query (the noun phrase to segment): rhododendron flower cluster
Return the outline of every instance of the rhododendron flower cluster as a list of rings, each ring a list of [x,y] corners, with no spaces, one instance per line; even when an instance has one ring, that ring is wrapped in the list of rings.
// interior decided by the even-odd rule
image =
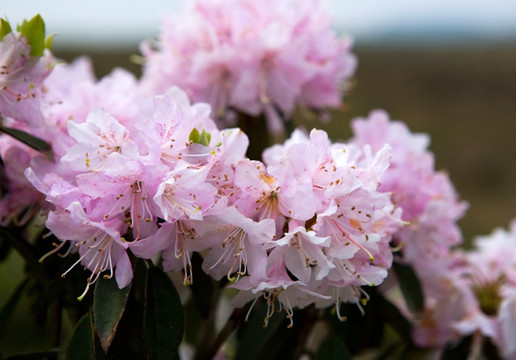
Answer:
[[[389,193],[378,192],[378,180],[389,165],[390,147],[386,146],[365,164],[358,164],[357,159],[362,155],[362,149],[344,144],[331,144],[325,132],[312,130],[309,138],[298,131],[283,145],[277,145],[264,152],[265,165],[255,161],[246,160],[238,165],[235,175],[235,183],[242,193],[235,203],[236,208],[257,219],[273,219],[275,232],[273,240],[264,244],[269,251],[268,261],[258,276],[251,276],[237,283],[234,287],[251,292],[248,297],[265,292],[275,297],[283,292],[283,298],[277,298],[287,310],[296,305],[302,307],[314,302],[324,307],[335,302],[338,313],[340,301],[359,303],[362,296],[359,287],[363,285],[378,285],[383,281],[392,262],[392,257],[389,245],[391,234],[401,226],[400,211],[392,205]]]
[[[458,250],[452,251],[449,257],[438,262],[433,268],[433,276],[421,276],[422,283],[429,289],[427,300],[431,305],[426,310],[424,316],[415,329],[416,340],[423,346],[430,346],[442,349],[447,341],[467,336],[473,336],[473,345],[472,354],[480,352],[484,338],[488,338],[497,348],[503,359],[513,359],[516,355],[516,348],[513,341],[516,315],[515,306],[515,284],[514,271],[516,262],[513,249],[516,238],[516,227],[514,221],[509,230],[497,229],[490,235],[476,238],[474,243],[475,249],[470,251]]]
[[[115,277],[120,288],[127,286],[133,277],[128,252],[142,258],[153,258],[162,251],[164,271],[184,271],[184,284],[193,283],[191,258],[194,252],[203,253],[203,270],[217,279],[225,276],[233,282],[232,286],[243,291],[234,304],[264,295],[277,299],[291,317],[293,307],[303,307],[312,303],[323,306],[350,301],[358,304],[363,295],[359,286],[381,284],[392,261],[389,243],[391,234],[401,226],[400,211],[390,202],[390,193],[378,192],[379,178],[389,166],[389,145],[358,165],[363,150],[357,147],[331,143],[324,132],[314,130],[309,137],[298,131],[282,146],[277,146],[265,151],[266,164],[245,158],[248,139],[239,129],[218,130],[210,116],[210,105],[202,103],[192,105],[184,92],[176,87],[154,97],[146,96],[133,76],[119,69],[97,82],[86,59],[79,59],[70,65],[59,64],[42,84],[44,88],[38,103],[42,120],[32,133],[49,142],[53,148],[54,162],[50,161],[30,149],[21,165],[29,182],[37,191],[29,191],[40,200],[33,206],[37,209],[44,204],[38,191],[46,196],[47,227],[61,242],[48,254],[78,252],[80,258],[63,275],[79,264],[91,271],[83,297],[100,276]],[[8,123],[21,126],[16,120],[5,115]],[[12,168],[20,173],[18,162]],[[305,18],[309,8],[303,8]]]
[[[503,358],[512,359],[516,357],[516,345],[513,340],[516,329],[516,279],[515,275],[516,263],[516,255],[514,251],[514,246],[516,242],[516,222],[512,222],[509,231],[502,229],[497,229],[491,235],[479,237],[474,241],[475,249],[468,252],[461,252],[465,261],[463,273],[464,282],[467,286],[464,297],[468,301],[464,302],[465,314],[455,325],[455,329],[459,334],[489,337],[493,343],[497,345]]]
[[[132,273],[126,251],[131,245],[155,233],[158,227],[158,218],[171,222],[191,219],[202,220],[203,214],[213,206],[217,190],[207,179],[208,174],[212,177],[223,176],[216,171],[232,164],[222,164],[225,160],[222,154],[230,141],[239,141],[243,144],[241,154],[245,153],[245,141],[243,133],[233,130],[238,135],[230,136],[232,130],[217,131],[209,117],[209,106],[202,104],[191,106],[185,94],[176,88],[154,99],[154,109],[147,120],[136,118],[124,118],[128,128],[102,108],[93,109],[82,123],[68,122],[68,135],[74,142],[61,157],[52,164],[40,159],[26,170],[26,175],[36,188],[47,196],[47,200],[55,206],[55,211],[50,213],[46,226],[62,241],[77,241],[82,263],[93,272],[87,284],[94,282],[101,272],[117,268],[116,275],[119,286],[124,287],[131,281]],[[206,129],[211,131],[210,136],[199,143],[191,135],[199,132],[197,128],[207,135]],[[129,228],[132,232],[126,235]]]
[[[45,77],[50,73],[53,60],[51,53],[46,49],[43,54],[35,54],[31,50],[27,37],[21,33],[12,31],[9,24],[4,20],[2,20],[2,34],[0,38],[0,111],[2,116],[9,117],[25,123],[37,126],[42,122],[42,115],[40,109],[40,99],[42,91],[40,86]]]
[[[121,289],[128,285],[133,275],[127,251],[144,258],[153,258],[162,250],[164,271],[184,270],[184,284],[192,283],[191,259],[193,252],[204,253],[203,269],[217,280],[225,276],[234,282],[233,287],[250,292],[255,295],[283,293],[280,301],[290,315],[294,306],[302,307],[315,302],[321,305],[352,301],[358,303],[361,297],[360,286],[380,284],[386,276],[392,260],[389,244],[391,234],[401,226],[400,211],[392,205],[389,193],[378,192],[379,179],[389,165],[390,149],[387,145],[361,165],[357,163],[363,149],[342,144],[331,145],[325,132],[313,130],[309,138],[297,131],[284,146],[277,146],[265,151],[266,164],[244,158],[248,138],[238,129],[217,130],[210,116],[210,107],[204,103],[191,105],[185,93],[173,87],[163,95],[154,97],[152,111],[144,100],[134,117],[121,117],[123,123],[102,108],[93,108],[81,123],[77,115],[67,122],[67,134],[51,142],[59,149],[69,148],[52,163],[36,157],[24,174],[55,208],[48,216],[47,227],[63,242],[55,249],[79,249],[79,262],[91,271],[85,292],[105,270],[110,278],[114,274]],[[234,303],[239,305],[246,296],[241,295]],[[49,94],[53,93],[50,87],[54,79],[49,77]],[[66,98],[59,103],[68,109]],[[78,100],[72,93],[70,102]]]
[[[443,347],[453,335],[453,323],[463,316],[464,311],[462,299],[460,274],[456,269],[461,261],[451,248],[462,243],[462,236],[456,222],[463,216],[467,206],[466,202],[460,202],[451,182],[444,172],[435,172],[433,154],[428,151],[429,139],[426,134],[412,134],[404,123],[397,121],[390,121],[387,113],[378,110],[371,112],[368,119],[355,119],[352,124],[354,135],[351,143],[371,146],[373,153],[386,143],[391,144],[392,150],[391,164],[382,179],[380,190],[392,192],[392,202],[403,209],[402,218],[408,224],[393,235],[393,245],[399,248],[395,261],[412,266],[420,281],[425,299],[422,319],[414,318],[416,325],[413,333],[414,341],[421,346],[436,346]],[[384,286],[384,291],[388,291],[389,286]]]
[[[384,144],[390,144],[392,151],[391,163],[381,181],[380,190],[391,192],[393,202],[403,209],[402,219],[410,225],[400,230],[394,237],[394,244],[400,246],[404,262],[410,263],[424,275],[425,269],[419,266],[425,267],[428,261],[421,261],[422,258],[437,258],[447,256],[452,246],[462,243],[462,236],[456,223],[464,214],[467,204],[459,201],[454,188],[446,172],[435,172],[433,154],[427,150],[429,143],[429,137],[424,134],[411,134],[406,125],[398,121],[390,121],[387,113],[378,110],[371,113],[367,119],[354,119],[352,125],[355,137],[350,142],[361,146],[369,145],[373,153],[378,152]]]
[[[10,126],[16,129],[28,131],[29,127],[34,134],[43,123],[43,116],[41,108],[41,99],[44,92],[41,85],[43,81],[50,73],[55,60],[49,50],[44,49],[43,37],[38,41],[24,34],[25,26],[21,26],[21,31],[13,31],[7,21],[0,18],[0,108],[1,124]],[[14,220],[19,224],[23,224],[31,219],[39,208],[43,199],[26,180],[22,173],[29,164],[30,160],[37,152],[6,135],[1,134],[0,139],[0,155],[3,162],[5,180],[4,185],[7,191],[0,201],[0,224],[5,225]],[[28,22],[28,25],[45,27],[40,17],[36,16]]]
[[[140,79],[120,68],[97,81],[89,61],[82,57],[69,64],[56,62],[44,42],[44,24],[38,15],[13,32],[5,19],[0,22],[0,132],[1,184],[5,193],[0,201],[0,262],[5,256],[5,244],[14,245],[31,265],[30,273],[43,272],[44,303],[63,304],[58,283],[35,258],[41,253],[40,263],[54,254],[73,257],[59,276],[72,277],[79,266],[87,270],[81,302],[95,285],[93,307],[97,335],[106,354],[128,302],[138,321],[129,327],[145,345],[141,351],[149,359],[178,351],[182,336],[183,305],[167,273],[177,273],[199,303],[199,314],[208,324],[200,336],[214,332],[217,306],[248,307],[241,313],[235,309],[207,352],[214,357],[230,333],[258,307],[266,327],[277,310],[285,311],[287,327],[293,327],[294,308],[302,313],[303,331],[316,323],[349,336],[357,323],[367,322],[368,330],[391,326],[412,349],[430,348],[440,353],[471,337],[469,356],[479,356],[488,340],[503,358],[516,359],[516,346],[511,338],[516,330],[515,222],[509,231],[497,230],[493,235],[476,239],[474,251],[458,249],[463,239],[457,223],[468,206],[460,200],[446,172],[436,172],[427,134],[412,134],[406,125],[379,110],[352,122],[354,137],[347,142],[332,142],[324,130],[293,130],[286,142],[263,149],[261,160],[245,157],[250,142],[244,131],[227,125],[238,112],[251,119],[266,117],[270,132],[281,132],[297,106],[318,110],[341,103],[343,84],[356,68],[348,39],[338,39],[330,28],[328,15],[320,1],[193,0],[183,17],[167,20],[156,49],[147,42],[142,47],[145,58],[144,76]],[[351,312],[345,302],[363,315],[370,311],[379,319],[354,320],[349,329],[333,323],[321,309],[330,307],[343,324]],[[78,322],[75,336],[93,334],[90,314]],[[116,323],[106,325],[97,319],[107,310]],[[200,300],[199,291],[207,291],[217,281],[217,288]],[[49,251],[48,237],[54,237],[53,248]],[[30,282],[24,280],[15,296]],[[45,241],[45,252],[35,247]],[[370,299],[377,304],[366,308]]]
[[[331,28],[331,19],[322,2],[315,0],[294,0],[270,2],[251,0],[217,0],[199,1],[190,1],[187,11],[179,15],[166,19],[156,49],[149,43],[144,43],[142,50],[145,57],[143,81],[143,87],[153,94],[159,94],[171,86],[178,86],[185,90],[194,101],[208,102],[212,106],[214,118],[226,126],[231,123],[234,110],[253,116],[266,115],[271,132],[283,132],[283,122],[288,119],[296,105],[321,110],[329,106],[335,107],[341,104],[342,92],[345,82],[354,73],[356,62],[354,55],[350,53],[351,41],[347,38],[339,39]]]
[[[400,247],[400,256],[396,256],[395,260],[412,266],[422,285],[425,298],[423,313],[413,319],[415,325],[413,333],[414,341],[421,346],[441,349],[452,339],[457,341],[464,336],[474,336],[474,347],[471,353],[479,352],[482,345],[482,337],[489,338],[497,347],[504,358],[511,359],[516,356],[516,349],[512,341],[516,316],[514,309],[513,271],[515,266],[513,246],[516,226],[512,225],[510,232],[498,229],[491,236],[479,237],[474,244],[477,249],[469,251],[452,248],[462,242],[460,231],[456,223],[464,213],[467,204],[459,201],[454,189],[446,174],[434,172],[433,155],[427,151],[428,139],[425,135],[411,135],[405,125],[399,122],[390,122],[385,112],[376,111],[371,113],[368,119],[354,119],[353,126],[355,136],[351,143],[371,146],[373,153],[387,142],[393,147],[390,166],[384,173],[379,190],[392,192],[392,202],[403,209],[402,219],[409,224],[393,234],[393,244]]]

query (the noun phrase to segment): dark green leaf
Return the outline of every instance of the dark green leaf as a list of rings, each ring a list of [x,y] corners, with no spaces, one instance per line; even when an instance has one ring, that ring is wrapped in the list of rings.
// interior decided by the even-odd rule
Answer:
[[[352,359],[352,355],[351,355],[345,342],[339,337],[334,335],[330,335],[329,337],[325,339],[319,348],[317,354],[316,360],[341,360]]]
[[[94,295],[93,311],[95,325],[103,350],[107,351],[115,335],[119,323],[124,312],[131,286],[127,286],[123,289],[119,289],[115,278],[105,279],[100,277],[95,286]]]
[[[210,332],[210,339],[213,339],[214,335],[214,327],[212,324],[213,322],[209,321],[200,314],[198,309],[194,302],[190,300],[183,308],[185,320],[185,327],[183,341],[187,342],[191,344],[197,344],[203,334],[208,331]]]
[[[53,154],[51,146],[46,142],[41,139],[20,130],[6,127],[0,125],[0,131],[5,133],[18,140],[30,147],[38,151],[47,156],[51,160],[53,160]]]
[[[0,339],[6,329],[8,321],[13,313],[16,306],[18,304],[26,284],[27,284],[28,280],[27,279],[21,283],[0,310]]]
[[[107,360],[122,359],[150,359],[143,333],[143,318],[144,304],[135,301],[133,297],[134,284],[130,293],[126,310],[121,320],[114,338],[110,346],[108,351],[105,355],[100,345],[97,348],[97,356],[99,359],[103,357]]]
[[[91,314],[88,313],[82,317],[76,325],[66,353],[66,360],[95,360],[94,339],[93,327]]]
[[[424,298],[422,289],[421,284],[417,276],[411,266],[394,262],[393,267],[399,280],[400,288],[402,292],[408,307],[414,313],[418,313],[423,310],[424,302]]]
[[[195,127],[191,132],[189,136],[189,140],[193,142],[194,143],[199,143],[200,136],[199,132]]]
[[[12,32],[12,30],[9,23],[5,20],[4,19],[0,19],[0,41],[2,40],[4,36],[11,32]]]
[[[183,336],[184,324],[183,311],[179,296],[170,278],[161,270],[155,267],[150,267],[147,276],[144,318],[144,334],[150,354],[150,359],[154,360],[169,359],[178,359],[178,348]]]
[[[42,56],[44,50],[45,38],[45,24],[41,16],[38,14],[28,21],[23,23],[20,28],[20,32],[26,37],[31,49],[30,55],[35,57]]]

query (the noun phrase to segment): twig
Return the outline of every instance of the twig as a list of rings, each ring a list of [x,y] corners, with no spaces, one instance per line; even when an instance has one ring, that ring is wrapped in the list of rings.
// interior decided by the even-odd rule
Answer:
[[[245,313],[245,308],[239,308],[234,310],[225,325],[221,330],[211,345],[206,352],[199,353],[199,352],[195,355],[195,360],[210,360],[214,358],[223,344],[229,337],[238,326],[241,322]]]

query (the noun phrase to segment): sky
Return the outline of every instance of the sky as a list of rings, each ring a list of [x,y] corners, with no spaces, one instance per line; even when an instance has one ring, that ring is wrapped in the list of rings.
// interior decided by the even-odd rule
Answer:
[[[516,41],[516,0],[332,0],[330,5],[335,27],[340,31],[352,35],[357,43],[418,41],[422,39],[434,41],[460,41],[465,38],[471,41],[486,41],[509,40]],[[159,30],[160,19],[166,14],[177,13],[184,6],[185,0],[93,0],[83,1],[57,0],[26,0],[22,1],[0,0],[0,16],[8,18],[10,22],[17,23],[38,13],[42,15],[47,25],[47,33],[57,33],[54,43],[54,47],[64,47],[72,45],[79,47],[102,47],[106,48],[133,47],[145,39],[156,37]]]

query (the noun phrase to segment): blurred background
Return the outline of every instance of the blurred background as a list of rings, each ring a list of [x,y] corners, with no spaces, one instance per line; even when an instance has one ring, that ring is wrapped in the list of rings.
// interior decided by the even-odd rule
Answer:
[[[334,141],[350,137],[349,121],[356,116],[366,116],[371,110],[379,108],[387,110],[393,119],[403,120],[415,132],[426,132],[432,137],[431,149],[435,154],[437,168],[448,172],[462,198],[469,202],[470,207],[461,225],[467,242],[474,236],[490,233],[495,227],[507,227],[516,214],[516,2],[512,0],[436,0],[421,2],[410,0],[372,0],[350,1],[333,0],[329,5],[334,17],[334,25],[339,33],[350,34],[355,40],[355,52],[359,60],[359,67],[344,101],[344,108],[333,113],[333,121],[328,124],[311,123],[328,131]],[[3,1],[0,15],[15,24],[40,12],[47,25],[47,33],[56,33],[53,49],[55,55],[68,61],[85,53],[92,58],[99,78],[117,65],[139,74],[140,66],[130,61],[130,55],[139,54],[139,42],[157,36],[162,15],[179,12],[185,2],[177,0],[162,1],[158,0],[135,1],[123,0],[75,2],[63,0]],[[11,275],[22,271],[20,262],[14,259],[0,267],[0,305],[18,281]],[[2,342],[16,341],[15,337],[4,338]]]

